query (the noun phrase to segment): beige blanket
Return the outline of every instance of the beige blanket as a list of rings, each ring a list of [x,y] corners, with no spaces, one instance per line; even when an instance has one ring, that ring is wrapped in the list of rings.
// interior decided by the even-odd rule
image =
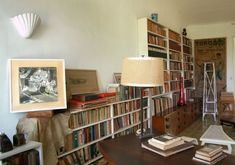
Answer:
[[[68,122],[70,114],[68,113],[60,113],[50,118],[29,118],[23,117],[25,118],[20,119],[17,125],[17,133],[24,133],[26,138],[26,141],[30,141],[30,140],[42,142],[43,148],[43,155],[44,165],[56,165],[58,161],[57,157],[57,153],[61,153],[64,151],[65,141],[64,143],[65,136],[71,133],[72,133],[72,131],[68,126]]]

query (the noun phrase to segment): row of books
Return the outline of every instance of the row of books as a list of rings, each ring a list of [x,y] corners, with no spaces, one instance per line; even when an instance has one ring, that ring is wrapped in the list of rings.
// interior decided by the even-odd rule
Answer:
[[[148,43],[151,44],[157,45],[165,48],[166,46],[166,41],[164,39],[154,35],[148,34]]]
[[[191,80],[185,80],[184,82],[184,86],[185,88],[189,87],[193,87],[193,79]]]
[[[114,119],[114,131],[117,131],[121,129],[137,123],[140,122],[140,112],[137,112],[133,113],[120,117]],[[147,112],[145,108],[144,113],[144,119],[148,118],[147,117]]]
[[[181,45],[170,40],[169,43],[169,48],[176,51],[181,52]]]
[[[180,80],[181,76],[181,72],[177,71],[171,71],[170,74],[170,80]]]
[[[181,59],[181,54],[177,52],[170,52],[170,59],[173,60],[181,61],[182,57]]]
[[[151,57],[159,57],[165,59],[167,58],[166,48],[158,47],[156,47],[152,45],[148,45],[148,56]]]
[[[168,82],[164,83],[164,88],[166,93],[169,92],[170,92],[170,86]]]
[[[158,98],[153,98],[153,115],[158,116],[160,116],[164,114],[164,110],[165,111],[170,108],[172,107],[172,99],[169,97],[156,97]]]
[[[190,54],[192,54],[192,49],[190,47],[184,46],[183,47],[183,53]]]
[[[194,66],[192,63],[185,63],[183,64],[184,70],[193,70]]]
[[[195,90],[190,89],[186,89],[186,100],[189,101],[193,101],[193,100],[195,96]]]
[[[184,62],[193,62],[193,57],[192,56],[184,55]]]
[[[170,82],[170,87],[171,91],[178,90],[180,89],[180,82],[178,81],[174,81]]]
[[[215,164],[220,161],[226,157],[226,154],[223,153],[222,146],[219,145],[209,144],[197,150],[194,157],[193,156],[193,160],[203,163],[208,164]]]
[[[172,99],[173,107],[176,107],[177,105],[177,103],[179,99],[180,93],[178,92],[174,92],[172,95]]]
[[[185,80],[189,79],[193,79],[193,74],[194,73],[190,72],[185,71],[184,74],[184,78]]]
[[[105,119],[110,118],[110,106],[104,106],[102,107],[101,107],[84,111],[77,113],[71,114],[70,116],[69,123],[69,127],[73,129],[79,127],[92,123],[100,121]]]
[[[98,143],[96,143],[91,145],[74,152],[59,159],[58,164],[59,165],[82,165],[89,161],[90,160],[100,155],[100,153],[98,149]]]
[[[118,100],[126,100],[130,99],[139,98],[140,96],[140,88],[136,87],[132,87],[124,86],[121,85],[119,88],[119,97],[120,99]]]
[[[188,149],[194,147],[194,146],[192,143],[184,141],[181,137],[176,137],[169,135],[165,134],[163,135],[157,136],[150,139],[148,141],[142,142],[141,146],[146,149],[163,156],[166,157],[170,156],[174,154]]]
[[[11,157],[7,158],[2,161],[2,165],[38,165],[40,164],[39,153],[37,150],[31,150],[24,152]]]
[[[191,47],[192,45],[192,41],[190,39],[183,37],[183,44]]]
[[[171,30],[169,30],[169,38],[176,41],[180,43],[181,42],[181,38],[180,34],[177,33]]]
[[[111,121],[108,121],[87,127],[83,129],[72,131],[74,132],[66,136],[65,141],[65,148],[64,152],[66,152],[83,145],[98,139],[110,134],[111,134]]]
[[[139,109],[140,109],[140,99],[136,100],[133,100],[125,102],[118,103],[113,105],[113,112],[114,116],[116,116],[126,113]]]
[[[166,36],[166,32],[163,27],[159,25],[152,22],[153,21],[148,20],[147,24],[148,30],[154,33],[158,34],[162,36]]]
[[[170,61],[170,70],[182,70],[182,66],[181,62],[174,62]]]

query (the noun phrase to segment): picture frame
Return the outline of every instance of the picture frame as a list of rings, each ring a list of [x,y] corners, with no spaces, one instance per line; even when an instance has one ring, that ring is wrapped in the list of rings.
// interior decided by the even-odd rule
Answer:
[[[113,73],[114,79],[114,83],[119,84],[121,84],[121,73]]]
[[[20,112],[39,111],[48,110],[63,109],[67,108],[66,94],[65,79],[65,68],[63,59],[9,59],[10,71],[10,112],[14,113],[16,112]]]
[[[72,95],[86,94],[91,93],[98,93],[99,91],[98,81],[97,76],[97,71],[95,70],[76,69],[75,69],[67,69],[65,70],[66,76],[67,98],[72,98]]]

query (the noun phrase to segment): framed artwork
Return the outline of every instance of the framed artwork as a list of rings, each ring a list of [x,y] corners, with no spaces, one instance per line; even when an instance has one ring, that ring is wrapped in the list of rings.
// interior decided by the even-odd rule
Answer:
[[[194,41],[195,64],[195,79],[196,93],[195,93],[197,97],[202,97],[203,93],[204,73],[204,63],[207,62],[214,62],[215,66],[215,73],[217,92],[217,96],[219,96],[222,91],[226,91],[226,77],[227,73],[226,66],[226,38],[210,38],[208,39],[198,39]]]
[[[121,73],[114,73],[114,83],[120,84],[121,82]]]
[[[97,74],[96,70],[90,70],[72,69],[67,69],[65,70],[66,76],[67,94],[67,98],[72,98],[72,95],[84,94],[91,93],[98,93],[99,91],[97,76]]]
[[[10,112],[19,112],[36,111],[49,110],[62,109],[66,108],[66,97],[65,78],[65,74],[64,59],[9,59],[10,71]]]

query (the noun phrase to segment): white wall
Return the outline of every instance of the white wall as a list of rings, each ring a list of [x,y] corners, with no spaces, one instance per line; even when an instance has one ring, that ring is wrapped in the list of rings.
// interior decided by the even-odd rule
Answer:
[[[12,58],[61,58],[65,59],[67,68],[88,69],[96,69],[98,74],[100,90],[105,89],[105,86],[112,81],[112,76],[113,72],[121,72],[121,65],[123,57],[137,55],[137,18],[149,16],[152,13],[159,13],[159,22],[164,25],[170,27],[176,31],[180,31],[182,22],[179,17],[178,12],[174,10],[174,6],[162,0],[86,0],[21,0],[1,0],[0,11],[0,68],[1,82],[0,89],[1,93],[0,98],[1,102],[0,107],[0,131],[4,132],[11,137],[15,132],[15,127],[18,121],[24,114],[9,114],[9,90],[7,66],[7,59]],[[42,22],[34,35],[29,39],[24,39],[19,36],[9,20],[11,17],[25,12],[34,12],[41,16]]]
[[[227,39],[227,91],[234,91],[234,63],[235,65],[234,58],[234,48],[233,39],[235,35],[235,26],[230,23],[214,23],[216,24],[212,24],[194,25],[188,26],[187,29],[189,36],[193,39],[213,38],[220,37],[226,37]]]

